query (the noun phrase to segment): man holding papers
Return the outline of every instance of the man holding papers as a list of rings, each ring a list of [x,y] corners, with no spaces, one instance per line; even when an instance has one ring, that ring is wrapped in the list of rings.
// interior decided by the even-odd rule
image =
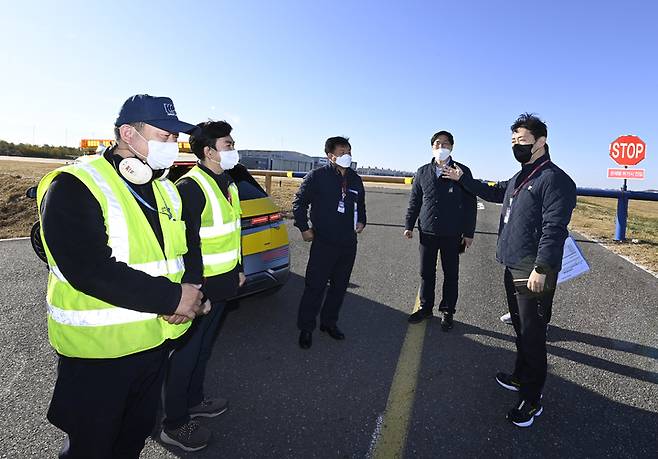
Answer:
[[[443,177],[459,182],[465,189],[489,201],[503,204],[500,219],[496,258],[506,267],[504,281],[508,304],[516,334],[517,358],[512,374],[498,373],[495,378],[502,387],[520,393],[519,401],[507,415],[507,420],[520,427],[529,427],[542,412],[541,396],[547,373],[546,342],[546,324],[551,312],[558,274],[561,268],[564,244],[568,234],[567,226],[576,203],[576,186],[569,176],[551,161],[548,150],[546,124],[534,115],[522,114],[511,127],[513,155],[523,166],[509,181],[499,182],[492,186],[474,179],[458,167],[444,167]]]

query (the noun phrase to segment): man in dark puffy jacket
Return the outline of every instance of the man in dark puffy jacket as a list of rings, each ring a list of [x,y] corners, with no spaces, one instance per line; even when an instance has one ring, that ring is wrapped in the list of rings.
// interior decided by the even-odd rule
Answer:
[[[486,200],[503,204],[500,219],[496,257],[505,267],[504,282],[509,309],[517,337],[516,341],[517,353],[515,368],[513,374],[497,373],[496,380],[503,388],[520,393],[519,402],[507,415],[507,419],[519,427],[529,427],[542,412],[541,396],[547,373],[546,340],[546,326],[550,318],[558,273],[561,267],[565,239],[568,235],[567,226],[576,203],[576,186],[569,176],[551,161],[548,150],[546,124],[534,115],[522,114],[512,126],[512,149],[515,157],[522,165],[522,169],[509,180],[490,186],[472,178],[470,174],[458,167],[446,167],[443,175]]]
[[[418,323],[431,317],[435,301],[436,269],[438,255],[440,251],[443,277],[442,299],[438,308],[443,314],[441,325],[443,331],[447,331],[453,327],[453,318],[458,297],[459,253],[472,244],[476,224],[477,206],[476,197],[453,182],[441,177],[443,166],[458,165],[463,170],[470,172],[466,166],[453,161],[451,156],[454,145],[454,139],[451,133],[441,130],[432,136],[431,141],[434,156],[431,162],[419,168],[415,176],[406,217],[404,236],[410,240],[413,236],[413,229],[417,221],[420,235],[421,280],[420,295],[420,309],[412,314],[408,319],[410,323]]]

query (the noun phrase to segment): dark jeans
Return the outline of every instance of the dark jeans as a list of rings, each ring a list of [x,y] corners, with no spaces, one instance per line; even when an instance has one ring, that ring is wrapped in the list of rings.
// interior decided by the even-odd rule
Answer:
[[[207,315],[196,318],[187,333],[176,343],[176,347],[170,358],[164,393],[164,406],[165,418],[162,424],[169,429],[175,429],[189,422],[189,409],[201,403],[204,399],[203,385],[205,376],[206,368],[225,306],[225,301],[212,302],[211,311]]]
[[[316,326],[316,318],[321,309],[320,324],[326,327],[336,326],[355,260],[357,247],[356,245],[344,247],[328,244],[316,239],[312,243],[306,271],[305,288],[299,307],[297,325],[300,330],[313,331]],[[329,280],[329,288],[323,303],[322,301]]]
[[[60,356],[57,371],[57,379],[47,416],[49,421],[68,435],[68,440],[59,457],[68,459],[79,458],[138,458],[143,447],[155,424],[161,387],[165,372],[168,349],[164,345],[155,349],[115,359],[79,359]]]
[[[461,236],[436,236],[420,232],[420,239],[421,282],[420,293],[420,305],[422,309],[430,310],[434,307],[435,301],[436,273],[437,260],[439,251],[443,275],[442,299],[439,306],[440,311],[454,313],[458,297],[459,263],[459,255]]]
[[[552,311],[552,304],[555,293],[554,289],[538,294],[532,293],[523,285],[514,285],[513,278],[521,278],[506,267],[504,278],[504,282],[509,309],[516,334],[516,345],[517,351],[514,374],[521,384],[520,394],[521,398],[533,403],[539,401],[545,383],[547,372],[546,326],[550,320]],[[549,274],[546,281],[555,286],[556,274]],[[527,273],[522,278],[528,278]]]

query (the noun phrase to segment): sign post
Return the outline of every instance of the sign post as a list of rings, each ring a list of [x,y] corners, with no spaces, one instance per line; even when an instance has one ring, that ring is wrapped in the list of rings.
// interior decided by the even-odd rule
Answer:
[[[639,137],[631,135],[625,135],[617,138],[611,143],[609,154],[612,159],[618,164],[625,167],[622,169],[608,169],[608,178],[623,178],[622,194],[618,199],[615,234],[614,241],[625,241],[628,207],[628,198],[625,194],[627,190],[627,179],[644,179],[644,169],[628,169],[628,166],[632,166],[636,165],[644,159],[646,154],[646,144]]]

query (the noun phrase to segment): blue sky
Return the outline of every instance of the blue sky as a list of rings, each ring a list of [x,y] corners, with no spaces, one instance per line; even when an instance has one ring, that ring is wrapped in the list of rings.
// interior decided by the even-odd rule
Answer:
[[[520,112],[536,112],[548,123],[552,157],[580,186],[619,187],[622,181],[606,179],[606,168],[616,166],[608,156],[609,143],[621,134],[638,134],[647,144],[647,159],[638,166],[646,169],[648,180],[629,183],[632,189],[658,188],[658,4],[653,1],[562,1],[530,2],[472,0],[468,2],[413,1],[387,2],[361,1],[126,1],[104,2],[74,1],[0,1],[2,24],[0,31],[0,140],[76,145],[82,137],[111,137],[113,121],[122,102],[134,93],[172,96],[181,120],[196,123],[209,118],[231,121],[239,149],[288,149],[321,156],[325,138],[341,134],[351,137],[354,157],[359,164],[413,170],[429,160],[431,133],[445,128],[455,134],[454,158],[469,165],[477,178],[507,179],[519,168],[511,153],[509,126]]]

